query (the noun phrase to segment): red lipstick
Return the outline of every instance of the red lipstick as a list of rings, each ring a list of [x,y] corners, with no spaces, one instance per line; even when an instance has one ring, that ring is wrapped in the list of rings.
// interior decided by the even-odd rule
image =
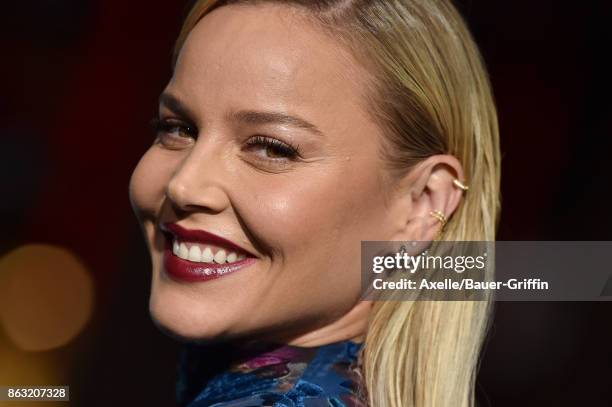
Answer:
[[[237,271],[255,262],[255,257],[250,253],[233,242],[203,230],[188,230],[175,223],[166,223],[159,226],[165,236],[165,246],[163,256],[164,269],[170,277],[180,281],[195,282],[212,280]],[[212,246],[228,252],[232,252],[239,256],[237,260],[228,263],[224,262],[220,264],[215,261],[195,261],[185,258],[184,254],[180,257],[173,248],[174,242],[193,245],[198,245],[197,253],[200,253],[200,245],[207,247]]]

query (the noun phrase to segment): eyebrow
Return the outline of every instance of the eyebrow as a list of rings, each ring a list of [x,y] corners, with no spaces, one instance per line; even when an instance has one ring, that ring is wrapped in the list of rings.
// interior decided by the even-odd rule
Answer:
[[[194,121],[195,116],[191,110],[182,102],[175,96],[169,93],[165,92],[160,95],[159,100],[159,105],[167,108],[172,111],[176,114],[190,120],[190,121]]]
[[[231,112],[227,116],[228,119],[232,121],[237,121],[246,124],[258,125],[269,124],[280,124],[287,125],[307,130],[320,136],[324,133],[313,124],[299,117],[279,112],[264,111],[244,110]]]
[[[302,118],[279,112],[267,111],[244,110],[230,112],[226,115],[226,119],[246,124],[256,125],[273,124],[278,124],[287,125],[307,130],[317,135],[322,136],[323,132],[315,125]],[[171,110],[175,113],[188,119],[194,121],[195,114],[182,102],[177,97],[170,93],[164,92],[159,96],[159,104]]]

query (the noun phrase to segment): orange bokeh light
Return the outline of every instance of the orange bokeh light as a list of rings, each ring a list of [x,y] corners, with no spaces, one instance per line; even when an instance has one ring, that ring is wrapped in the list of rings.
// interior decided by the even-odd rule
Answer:
[[[67,344],[81,331],[91,316],[93,308],[94,287],[91,275],[81,261],[73,254],[64,248],[39,244],[28,244],[20,247],[0,258],[0,322],[4,327],[7,335],[21,350],[32,351],[48,350]]]

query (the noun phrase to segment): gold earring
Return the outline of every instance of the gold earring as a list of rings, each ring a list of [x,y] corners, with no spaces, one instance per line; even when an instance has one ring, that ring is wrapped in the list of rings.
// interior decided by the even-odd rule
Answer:
[[[460,181],[458,179],[454,179],[453,182],[453,184],[464,191],[467,191],[469,188],[469,186],[464,184]]]
[[[436,240],[438,240],[441,236],[444,229],[446,225],[448,220],[446,216],[440,211],[438,210],[434,210],[429,213],[429,214],[437,219],[440,223],[440,228],[436,236]]]

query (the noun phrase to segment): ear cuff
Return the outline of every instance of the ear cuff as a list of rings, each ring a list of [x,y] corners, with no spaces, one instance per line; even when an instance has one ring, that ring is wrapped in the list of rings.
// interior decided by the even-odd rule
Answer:
[[[439,210],[435,210],[428,213],[432,216],[437,219],[440,223],[440,227],[436,236],[436,240],[438,240],[441,236],[446,225],[448,221],[447,217],[440,211]]]
[[[463,183],[457,179],[454,179],[453,182],[453,184],[464,191],[467,191],[469,188],[469,186]]]
[[[448,223],[448,218],[444,214],[444,213],[439,210],[432,210],[429,214],[435,218],[440,222],[440,227],[438,232],[436,236],[437,241],[441,236],[447,223]],[[454,179],[453,182],[454,185],[464,191],[467,191],[470,187],[457,179]]]

